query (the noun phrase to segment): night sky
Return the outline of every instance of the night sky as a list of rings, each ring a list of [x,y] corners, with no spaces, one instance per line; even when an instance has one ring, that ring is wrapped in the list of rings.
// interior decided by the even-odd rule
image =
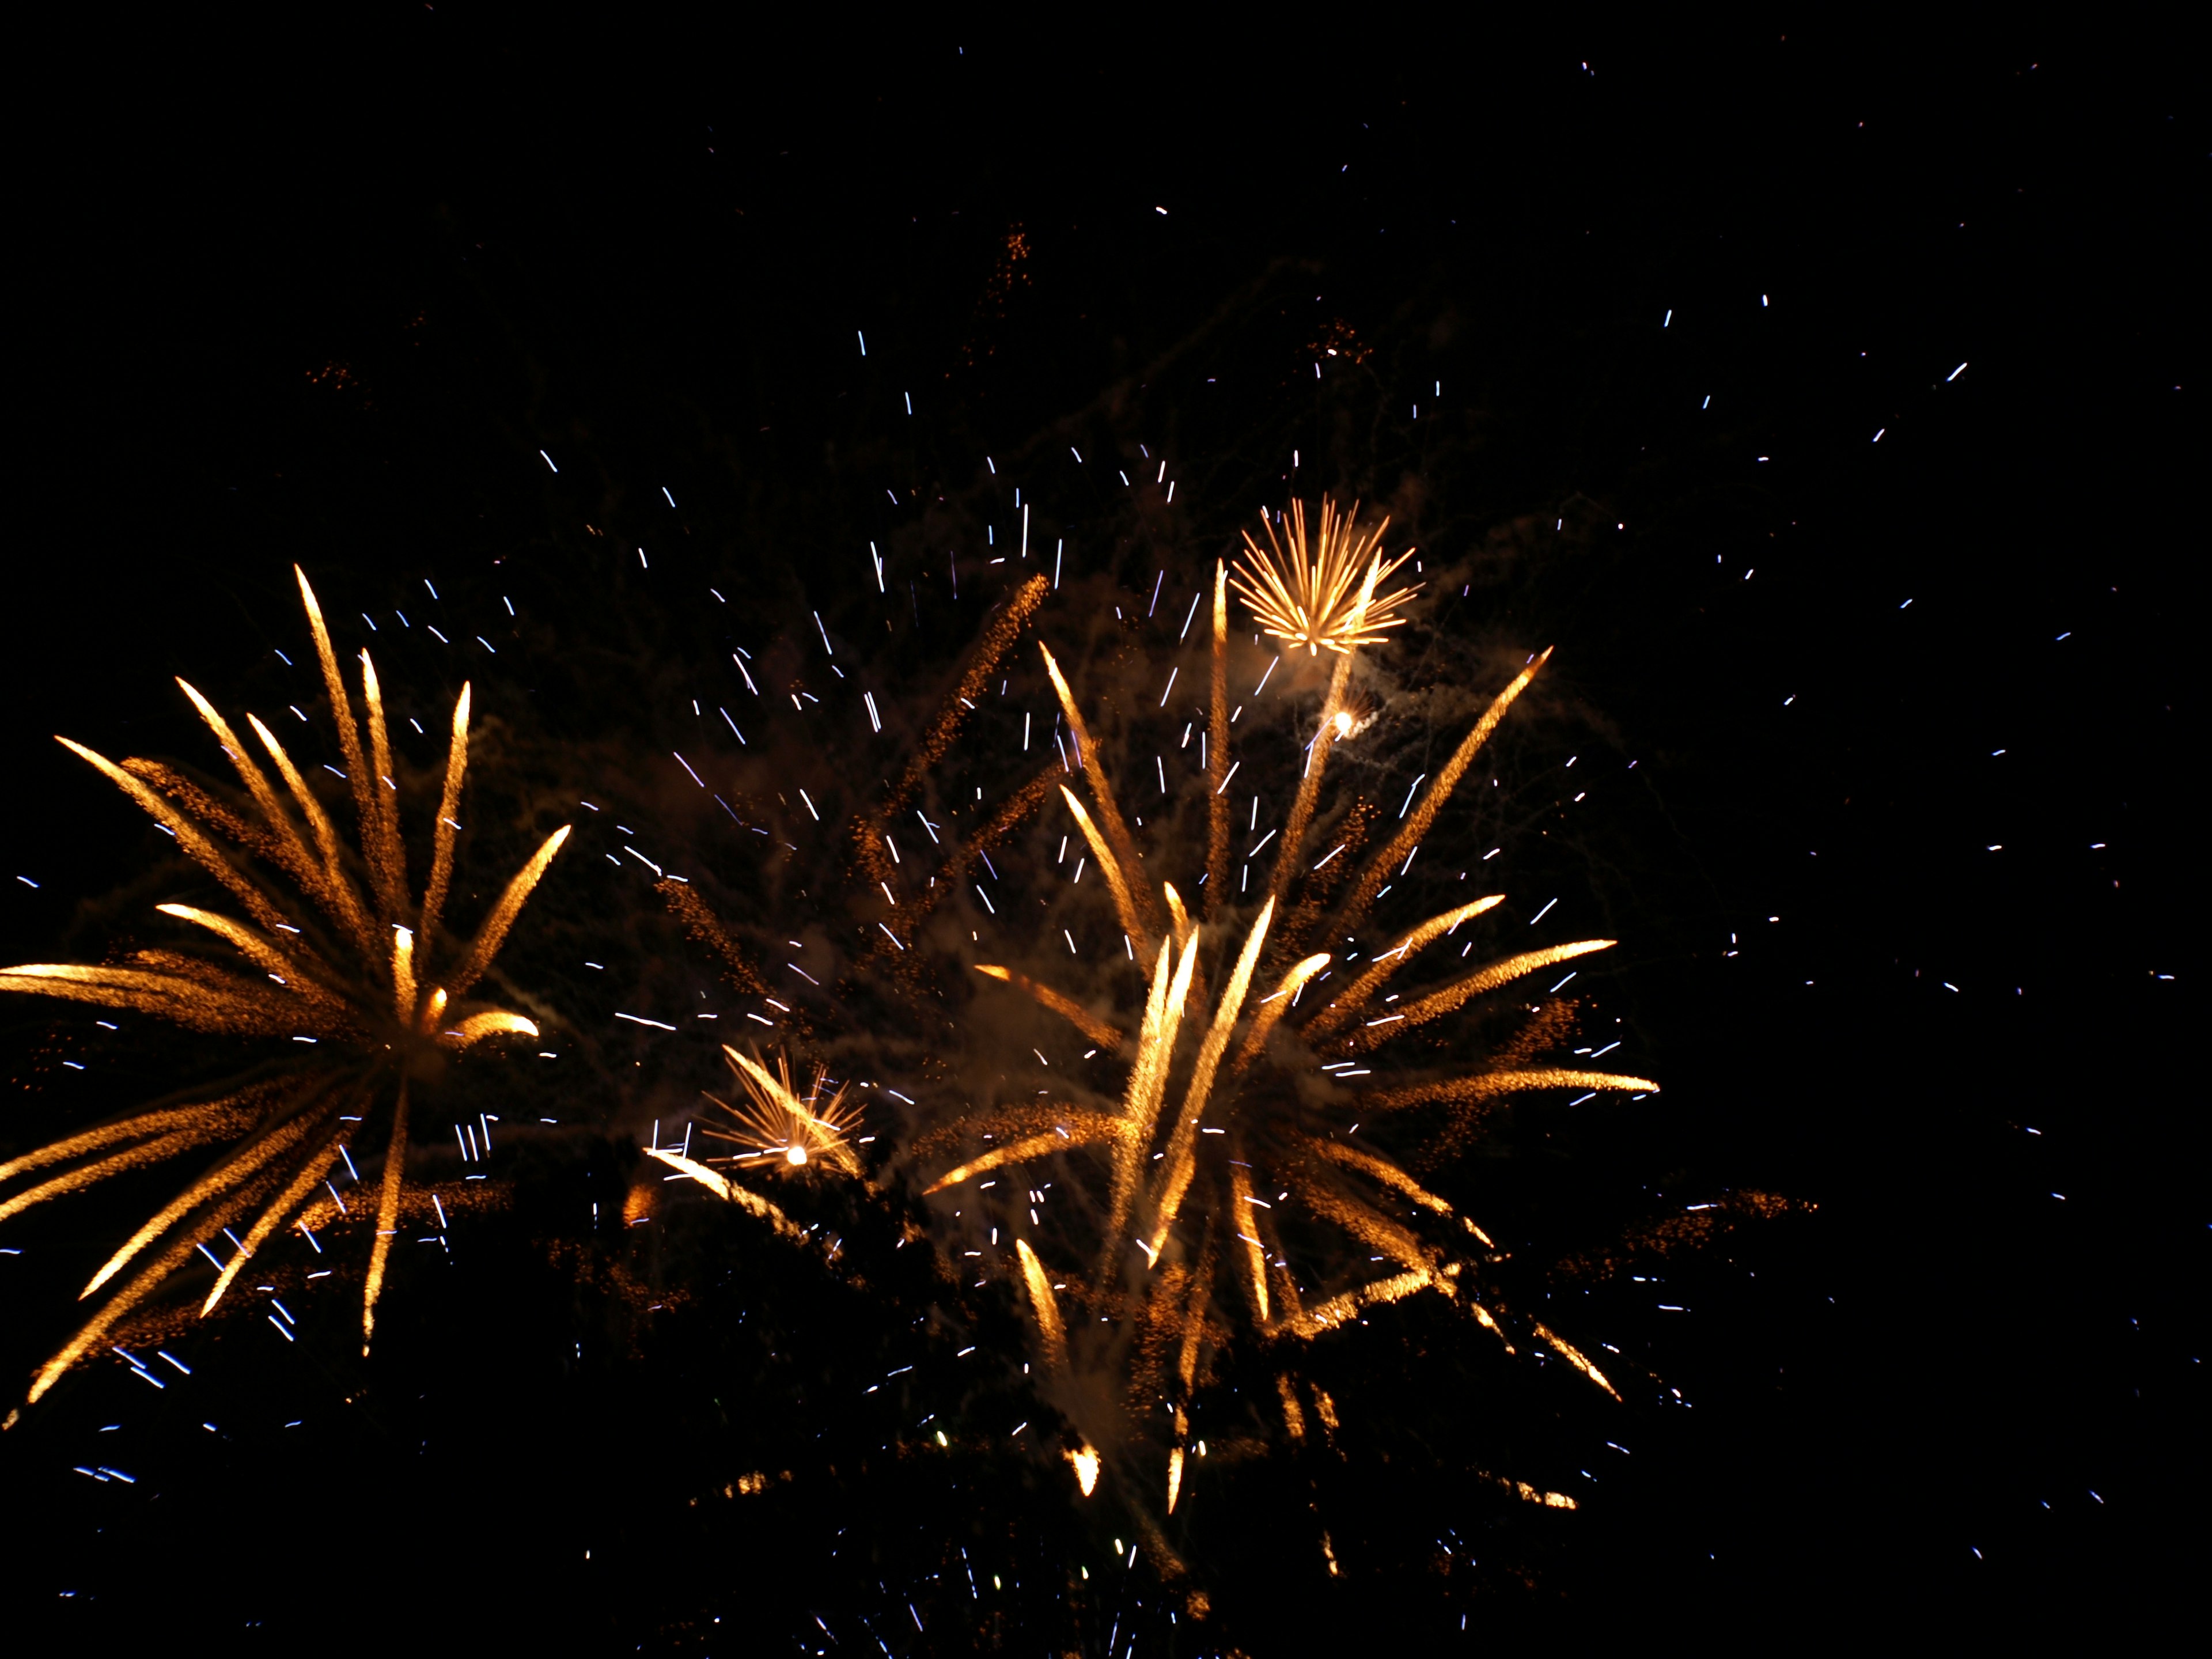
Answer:
[[[659,757],[699,743],[737,646],[780,665],[832,638],[922,708],[1002,594],[1018,486],[1065,552],[1077,631],[1160,599],[1151,650],[1257,509],[1330,493],[1382,504],[1429,568],[1403,677],[1482,686],[1547,645],[1547,697],[1498,752],[1498,845],[1620,945],[1589,1010],[1664,1092],[1600,1119],[1533,1107],[1486,1189],[1529,1250],[1586,1259],[1711,1203],[1732,1220],[1560,1298],[1665,1386],[1609,1413],[1504,1367],[1415,1301],[1316,1349],[1349,1420],[1334,1452],[1258,1461],[1188,1513],[1209,1617],[1122,1554],[1128,1530],[1004,1431],[1036,1413],[1012,1295],[940,1283],[888,1208],[820,1195],[855,1265],[842,1279],[720,1211],[675,1204],[611,1232],[654,1122],[717,1076],[710,1044],[654,1045],[608,1015],[716,983],[595,823],[517,929],[503,971],[574,1022],[571,1070],[489,1067],[484,1097],[556,1128],[516,1139],[496,1206],[457,1220],[437,1267],[402,1267],[373,1364],[356,1353],[359,1302],[337,1291],[283,1342],[251,1307],[164,1346],[185,1364],[157,1394],[114,1358],[88,1364],[2,1436],[10,1617],[64,1633],[447,1647],[535,1632],[577,1651],[1293,1652],[1354,1638],[1433,1651],[1532,1626],[1710,1629],[1714,1615],[2144,1618],[2183,1587],[2203,1455],[2204,1091],[2187,1082],[2186,793],[2202,361],[2204,97],[2165,40],[1748,31],[1684,38],[1363,34],[1191,46],[1157,19],[1071,19],[1061,39],[766,40],[496,21],[441,8],[374,16],[318,41],[198,33],[52,39],[17,131],[17,532],[9,571],[5,961],[100,961],[191,879],[149,823],[49,738],[208,763],[172,674],[264,716],[307,696],[293,562],[425,727],[468,678],[482,722],[472,865],[503,871],[589,797],[738,907],[801,904]],[[3,1009],[9,1156],[191,1081],[195,1043],[19,997]],[[76,1327],[75,1287],[171,1188],[160,1174],[0,1224],[0,1378],[25,1379]],[[1477,1442],[1486,1466],[1575,1492],[1571,1516],[1518,1505],[1452,1475]],[[830,756],[763,714],[733,778]],[[886,1449],[953,1424],[942,1460]],[[896,1410],[865,1389],[912,1363]]]

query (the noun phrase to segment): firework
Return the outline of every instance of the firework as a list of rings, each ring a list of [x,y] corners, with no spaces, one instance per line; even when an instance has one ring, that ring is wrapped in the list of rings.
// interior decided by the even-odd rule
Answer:
[[[1146,1509],[1175,1511],[1190,1491],[1196,1395],[1233,1345],[1277,1369],[1286,1437],[1336,1432],[1337,1409],[1295,1370],[1297,1346],[1380,1304],[1433,1292],[1515,1354],[1541,1345],[1615,1399],[1614,1384],[1566,1337],[1506,1305],[1492,1237],[1400,1161],[1394,1141],[1447,1155],[1505,1101],[1536,1091],[1653,1092],[1644,1078],[1532,1062],[1565,1032],[1571,1008],[1555,1004],[1486,1066],[1395,1069],[1366,1085],[1378,1055],[1412,1032],[1429,1048],[1439,1022],[1551,965],[1611,948],[1604,939],[1500,954],[1398,994],[1399,975],[1480,929],[1501,897],[1479,895],[1407,927],[1355,969],[1319,945],[1358,932],[1550,653],[1536,656],[1498,693],[1372,856],[1364,856],[1364,805],[1328,799],[1334,746],[1356,740],[1385,708],[1352,675],[1392,565],[1364,544],[1364,563],[1328,599],[1328,635],[1340,643],[1288,787],[1287,821],[1246,851],[1241,884],[1231,858],[1231,823],[1228,786],[1265,766],[1264,744],[1232,753],[1226,562],[1212,570],[1210,696],[1197,758],[1206,786],[1204,874],[1191,896],[1157,878],[1158,860],[1185,855],[1176,808],[1152,805],[1152,769],[1124,768],[1114,732],[1096,729],[1061,659],[1040,642],[1036,658],[1059,715],[1036,770],[1007,778],[994,801],[953,775],[961,733],[1008,684],[1005,663],[1048,591],[1042,577],[1012,587],[883,795],[829,834],[848,848],[852,955],[806,974],[819,1014],[853,1023],[842,1068],[903,1056],[940,1085],[995,1073],[1013,1056],[1001,1042],[949,1066],[930,1032],[957,1030],[936,968],[951,951],[987,983],[978,1006],[1018,998],[1078,1032],[1119,1082],[1095,1091],[1084,1074],[1043,1073],[1059,1087],[906,1123],[884,1172],[916,1170],[947,1239],[946,1266],[1017,1285],[1044,1387],[1069,1423],[1066,1461],[1086,1496],[1107,1479],[1164,1562],[1175,1559]],[[968,956],[980,933],[942,908],[972,887],[1002,933],[1025,932],[997,884],[1024,824],[1055,799],[1073,821],[1058,859],[1106,903],[1141,975],[1141,999],[1118,1010],[1099,997],[1099,978]],[[747,1092],[716,1129],[739,1153],[705,1162],[657,1148],[652,1156],[784,1231],[783,1212],[732,1176],[811,1166],[822,1082],[803,1101],[787,1069],[733,1057]],[[764,973],[688,883],[662,882],[660,895],[692,939],[718,957],[731,983],[799,1028],[810,1021],[766,994]],[[1016,731],[1000,756],[1035,753],[1025,714]],[[1349,545],[1330,507],[1325,545]],[[925,853],[899,846],[920,823]]]
[[[1244,548],[1231,580],[1266,633],[1314,654],[1322,648],[1342,654],[1376,641],[1404,621],[1395,607],[1419,590],[1419,584],[1376,594],[1373,588],[1412,557],[1412,549],[1385,562],[1379,550],[1388,518],[1364,532],[1355,528],[1358,503],[1341,514],[1326,496],[1320,508],[1318,534],[1310,539],[1304,504],[1293,501],[1287,522],[1261,513],[1266,546],[1243,532]],[[1363,596],[1363,573],[1370,578]]]
[[[367,748],[313,588],[295,567],[359,821],[359,854],[342,847],[331,818],[281,744],[257,717],[247,720],[283,784],[284,797],[222,714],[189,684],[179,683],[235,769],[248,799],[228,804],[163,763],[132,758],[116,763],[67,738],[58,739],[123,789],[239,902],[250,923],[179,903],[158,906],[163,915],[216,936],[227,951],[141,950],[119,965],[28,964],[0,970],[0,988],[132,1010],[196,1031],[286,1044],[231,1086],[179,1106],[142,1111],[0,1164],[0,1181],[57,1170],[0,1204],[0,1219],[122,1173],[215,1146],[225,1148],[215,1163],[134,1233],[94,1274],[82,1297],[91,1298],[133,1264],[139,1271],[107,1295],[94,1316],[36,1374],[27,1397],[33,1402],[175,1273],[224,1237],[234,1243],[201,1309],[212,1311],[243,1266],[281,1229],[295,1223],[313,1238],[304,1211],[349,1148],[382,1137],[384,1151],[362,1314],[366,1356],[403,1196],[411,1091],[436,1081],[448,1060],[491,1037],[538,1034],[530,1018],[469,999],[569,830],[557,830],[508,884],[471,939],[444,932],[468,750],[469,687],[457,698],[427,885],[418,902],[409,892],[394,770],[379,681],[367,651],[360,658]],[[334,1189],[321,1210],[343,1212]]]
[[[817,1066],[807,1094],[802,1098],[794,1087],[788,1056],[779,1052],[773,1073],[755,1059],[726,1044],[722,1053],[741,1086],[744,1099],[735,1104],[708,1093],[704,1097],[724,1113],[729,1127],[710,1124],[704,1128],[705,1137],[744,1149],[733,1154],[695,1160],[680,1150],[650,1146],[647,1155],[769,1224],[778,1235],[804,1243],[810,1237],[780,1206],[730,1178],[732,1170],[791,1176],[824,1169],[865,1180],[865,1173],[850,1137],[861,1119],[858,1105],[848,1103],[848,1085],[839,1085],[825,1099],[826,1073]],[[735,956],[735,945],[695,899],[691,908],[680,911],[698,928],[711,928]]]
[[[1329,1071],[1369,1070],[1359,1062],[1401,1036],[1552,963],[1611,947],[1597,939],[1502,957],[1379,1015],[1377,999],[1416,957],[1502,902],[1483,896],[1411,927],[1345,988],[1297,1012],[1331,967],[1331,954],[1305,950],[1327,920],[1337,937],[1359,927],[1389,873],[1431,824],[1478,750],[1549,658],[1537,657],[1498,695],[1401,828],[1331,902],[1333,851],[1314,866],[1308,844],[1331,748],[1356,729],[1349,674],[1386,568],[1376,556],[1352,590],[1328,598],[1326,642],[1340,652],[1269,879],[1249,926],[1196,922],[1172,884],[1146,883],[1107,763],[1049,650],[1043,661],[1084,760],[1079,774],[1089,805],[1066,783],[1060,792],[1103,875],[1121,926],[1149,969],[1143,1007],[1117,1024],[1054,988],[997,964],[979,970],[1055,1013],[1127,1066],[1126,1084],[1111,1109],[1085,1109],[1054,1098],[975,1114],[931,1140],[988,1145],[936,1177],[928,1192],[944,1193],[990,1174],[1079,1152],[1100,1162],[1095,1255],[1069,1267],[1066,1237],[1047,1237],[1033,1204],[1007,1206],[1037,1353],[1083,1438],[1072,1460],[1087,1494],[1097,1478],[1097,1445],[1147,1445],[1161,1396],[1170,1401],[1174,1430],[1164,1463],[1164,1504],[1171,1512],[1187,1480],[1190,1403],[1208,1357],[1239,1333],[1273,1346],[1309,1340],[1378,1304],[1431,1291],[1457,1304],[1511,1351],[1507,1310],[1482,1271],[1497,1258],[1488,1234],[1355,1131],[1360,1123],[1419,1107],[1443,1107],[1460,1133],[1496,1101],[1537,1089],[1654,1091],[1648,1079],[1587,1070],[1508,1065],[1436,1076],[1397,1077],[1357,1092],[1335,1077],[1333,1097],[1298,1086],[1319,1056]],[[1365,1255],[1388,1268],[1316,1291],[1300,1288],[1324,1237],[1323,1261]],[[1615,1399],[1613,1385],[1576,1346],[1540,1322],[1522,1326]],[[1216,670],[1210,779],[1230,772],[1222,673]],[[1280,1376],[1285,1431],[1303,1439],[1306,1415],[1289,1371]],[[1082,1376],[1126,1370],[1124,1400],[1108,1402]],[[1225,572],[1216,567],[1214,655],[1225,653]],[[1223,872],[1209,812],[1208,885],[1221,891]],[[1324,546],[1341,547],[1340,526],[1324,517]],[[1332,1428],[1335,1408],[1316,1401]]]
[[[764,1161],[766,1167],[794,1170],[825,1166],[851,1176],[862,1173],[848,1137],[860,1118],[857,1105],[847,1104],[848,1086],[841,1085],[825,1099],[826,1073],[817,1067],[808,1095],[803,1099],[795,1091],[787,1055],[778,1054],[774,1075],[749,1056],[725,1044],[724,1054],[744,1089],[744,1101],[736,1105],[710,1095],[706,1097],[729,1115],[736,1132],[709,1127],[709,1137],[745,1147],[745,1151],[721,1162],[737,1164]]]

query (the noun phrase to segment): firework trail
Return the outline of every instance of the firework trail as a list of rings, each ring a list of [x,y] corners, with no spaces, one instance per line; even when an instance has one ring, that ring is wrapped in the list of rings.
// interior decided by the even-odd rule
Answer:
[[[426,887],[418,901],[410,893],[381,689],[368,652],[359,658],[367,746],[312,587],[295,567],[341,744],[358,823],[358,851],[342,846],[330,814],[281,744],[258,717],[247,717],[283,793],[221,714],[190,684],[179,683],[237,771],[246,799],[225,800],[162,763],[133,758],[116,763],[65,738],[58,739],[118,785],[234,896],[251,923],[183,904],[161,904],[160,913],[215,936],[228,950],[143,949],[116,966],[28,963],[0,970],[0,988],[132,1010],[195,1031],[288,1045],[226,1086],[185,1104],[142,1111],[0,1163],[0,1182],[41,1172],[44,1178],[0,1202],[0,1220],[113,1176],[208,1147],[224,1147],[216,1162],[126,1240],[91,1279],[80,1299],[94,1297],[136,1263],[138,1271],[107,1293],[94,1317],[36,1373],[27,1395],[33,1402],[197,1255],[217,1261],[218,1274],[200,1310],[213,1310],[245,1264],[280,1230],[296,1224],[311,1241],[314,1225],[349,1213],[326,1178],[353,1146],[383,1141],[383,1157],[362,1305],[363,1354],[367,1354],[403,1199],[411,1094],[438,1083],[449,1060],[490,1038],[538,1035],[532,1020],[470,998],[569,831],[557,830],[512,879],[470,939],[444,929],[468,752],[470,691],[457,698]],[[226,1263],[210,1247],[222,1237],[234,1243]]]

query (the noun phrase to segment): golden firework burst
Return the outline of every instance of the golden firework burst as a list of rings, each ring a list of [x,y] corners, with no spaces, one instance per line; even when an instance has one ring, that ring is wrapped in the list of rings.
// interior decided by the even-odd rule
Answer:
[[[678,1148],[650,1147],[648,1155],[766,1223],[777,1232],[800,1243],[809,1237],[778,1205],[728,1178],[731,1170],[780,1171],[788,1175],[824,1168],[859,1178],[865,1173],[850,1137],[861,1119],[858,1105],[847,1103],[848,1085],[840,1085],[825,1100],[826,1073],[817,1067],[807,1097],[797,1095],[787,1056],[779,1052],[773,1074],[756,1060],[726,1044],[723,1052],[744,1090],[744,1101],[735,1104],[708,1094],[706,1097],[728,1115],[733,1128],[708,1127],[707,1137],[745,1149],[733,1155],[694,1160]]]
[[[283,784],[283,796],[222,714],[189,684],[179,683],[238,773],[246,799],[227,803],[164,763],[133,758],[117,763],[66,738],[58,739],[122,788],[240,902],[252,923],[172,902],[159,912],[214,936],[227,950],[140,950],[118,966],[29,963],[0,970],[0,988],[132,1010],[199,1032],[296,1043],[228,1087],[184,1103],[140,1111],[0,1163],[0,1181],[58,1170],[0,1203],[0,1219],[122,1173],[213,1146],[227,1150],[110,1256],[82,1293],[89,1298],[135,1261],[143,1265],[35,1376],[27,1397],[33,1402],[175,1273],[224,1237],[234,1243],[201,1309],[212,1310],[244,1265],[280,1228],[308,1222],[307,1206],[348,1149],[381,1132],[385,1147],[362,1314],[366,1355],[402,1200],[411,1086],[435,1081],[449,1059],[493,1036],[538,1034],[529,1018],[469,1000],[569,830],[558,829],[509,883],[471,939],[443,931],[468,748],[469,687],[457,698],[427,885],[419,902],[409,893],[394,770],[379,681],[367,651],[360,658],[367,749],[313,589],[295,567],[359,819],[359,854],[342,846],[330,816],[281,744],[258,717],[247,720]],[[315,1212],[344,1211],[334,1188]]]
[[[848,1085],[840,1085],[825,1100],[826,1073],[817,1066],[808,1095],[802,1099],[794,1090],[788,1057],[779,1053],[774,1074],[751,1058],[725,1044],[725,1056],[744,1091],[744,1100],[736,1105],[708,1094],[707,1097],[731,1116],[736,1133],[709,1127],[708,1136],[748,1149],[731,1158],[706,1161],[749,1164],[757,1163],[793,1170],[823,1165],[849,1175],[861,1174],[860,1164],[848,1139],[861,1115],[856,1104],[847,1104]]]
[[[1413,556],[1411,549],[1386,562],[1379,550],[1388,518],[1364,532],[1356,527],[1358,503],[1341,513],[1326,495],[1320,507],[1318,534],[1310,538],[1304,503],[1294,500],[1287,520],[1261,512],[1266,546],[1243,532],[1244,544],[1231,580],[1264,632],[1316,655],[1322,647],[1342,654],[1378,641],[1405,621],[1395,607],[1419,591],[1420,584],[1360,596],[1364,577],[1378,586]]]
[[[1145,1006],[1127,1031],[1060,993],[998,965],[979,969],[1061,1016],[1129,1067],[1120,1101],[1105,1111],[1048,1098],[969,1116],[943,1139],[989,1146],[938,1176],[927,1190],[939,1193],[992,1172],[1085,1150],[1104,1162],[1097,1256],[1086,1267],[1065,1266],[1066,1239],[1044,1235],[1033,1202],[1008,1210],[1036,1350],[1049,1379],[1128,1368],[1125,1420],[1103,1419],[1096,1387],[1062,1389],[1086,1447],[1149,1443],[1163,1394],[1173,1407],[1164,1491],[1171,1512],[1184,1484],[1189,1404],[1206,1356],[1241,1328],[1263,1341],[1307,1340],[1376,1305],[1431,1291],[1453,1301],[1511,1351],[1508,1310],[1481,1271],[1496,1255],[1491,1237],[1358,1127],[1416,1107],[1442,1107],[1465,1125],[1509,1096],[1540,1090],[1656,1091],[1650,1079],[1591,1070],[1505,1065],[1348,1087],[1378,1048],[1548,965],[1611,947],[1595,939],[1507,955],[1375,1016],[1377,995],[1418,954],[1500,904],[1500,896],[1483,896],[1411,927],[1346,987],[1300,1016],[1297,1007],[1328,974],[1329,953],[1300,954],[1322,910],[1312,880],[1296,907],[1286,902],[1292,886],[1332,863],[1334,852],[1309,871],[1305,844],[1331,748],[1353,730],[1348,673],[1383,566],[1376,557],[1342,613],[1342,650],[1267,884],[1243,937],[1195,921],[1172,884],[1145,884],[1103,753],[1090,740],[1072,690],[1048,649],[1044,660],[1071,728],[1082,735],[1088,805],[1064,784],[1060,793],[1103,876],[1123,929],[1150,968]],[[1544,666],[1545,652],[1499,692],[1392,836],[1331,906],[1339,933],[1360,926],[1390,872],[1417,846],[1507,710]],[[1341,1243],[1323,1256],[1364,1255],[1388,1269],[1322,1291],[1301,1289],[1291,1255],[1331,1233]],[[1613,1385],[1578,1348],[1536,1319],[1520,1318],[1522,1328],[1615,1399]],[[1290,1371],[1279,1377],[1286,1431],[1302,1440],[1307,1413]],[[1216,566],[1214,652],[1226,650],[1224,573]],[[1327,1059],[1325,1091],[1301,1085],[1315,1058]],[[1333,1432],[1335,1407],[1316,1389],[1312,1407]],[[1225,743],[1210,757],[1210,771],[1225,778]],[[1062,1297],[1078,1300],[1085,1317],[1067,1319]],[[1286,965],[1258,981],[1263,957]],[[1206,1008],[1201,983],[1221,987]]]

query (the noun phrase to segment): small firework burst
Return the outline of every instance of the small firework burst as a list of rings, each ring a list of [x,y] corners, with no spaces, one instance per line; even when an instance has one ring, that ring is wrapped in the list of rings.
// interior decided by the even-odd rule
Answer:
[[[1304,503],[1294,501],[1286,522],[1261,510],[1266,547],[1248,532],[1231,580],[1264,632],[1316,655],[1322,647],[1341,654],[1381,640],[1406,620],[1395,608],[1418,591],[1420,586],[1373,591],[1412,556],[1413,549],[1386,561],[1379,550],[1388,518],[1363,532],[1356,527],[1358,503],[1342,513],[1325,496],[1320,509],[1318,534],[1310,538]],[[1371,599],[1362,597],[1363,578],[1372,576]]]
[[[220,1237],[234,1243],[201,1309],[210,1312],[246,1263],[279,1229],[343,1206],[315,1199],[328,1174],[380,1117],[386,1146],[362,1316],[365,1354],[402,1200],[411,1085],[434,1085],[449,1060],[488,1038],[538,1032],[527,1017],[468,1000],[569,830],[557,830],[507,886],[471,940],[451,939],[440,926],[450,890],[468,744],[469,688],[457,699],[427,889],[419,902],[409,893],[394,772],[380,684],[368,653],[360,656],[367,749],[313,589],[296,569],[360,823],[359,856],[341,846],[329,815],[278,740],[257,717],[247,718],[289,797],[289,805],[222,715],[191,685],[179,682],[236,770],[248,799],[228,804],[165,763],[133,758],[118,764],[65,738],[59,740],[125,791],[242,905],[253,925],[182,904],[161,904],[160,913],[212,934],[228,949],[205,954],[168,949],[140,951],[121,965],[25,964],[0,970],[0,988],[132,1010],[197,1031],[286,1045],[226,1086],[72,1135],[0,1164],[0,1180],[59,1169],[0,1204],[0,1219],[112,1176],[213,1146],[229,1149],[118,1249],[85,1288],[88,1297],[149,1250],[153,1256],[36,1375],[27,1397],[34,1402],[124,1318]],[[294,896],[248,861],[249,855],[289,878]]]
[[[851,1176],[862,1173],[848,1137],[860,1122],[859,1106],[847,1103],[848,1085],[839,1085],[825,1097],[823,1091],[830,1086],[823,1068],[817,1067],[808,1095],[802,1098],[795,1091],[788,1055],[778,1053],[775,1074],[736,1049],[724,1044],[724,1053],[744,1090],[744,1100],[735,1104],[708,1094],[707,1097],[727,1114],[736,1127],[735,1132],[713,1127],[704,1132],[711,1138],[746,1148],[732,1158],[706,1161],[794,1170],[826,1166]]]
[[[824,1168],[862,1180],[866,1175],[850,1138],[861,1120],[858,1105],[847,1103],[848,1085],[840,1085],[825,1098],[823,1091],[832,1086],[818,1066],[806,1097],[796,1093],[787,1055],[778,1052],[775,1073],[726,1043],[722,1051],[744,1091],[743,1100],[736,1104],[709,1094],[705,1097],[727,1115],[732,1128],[708,1127],[706,1137],[744,1149],[734,1154],[695,1160],[684,1150],[655,1146],[647,1149],[649,1156],[757,1218],[793,1242],[806,1243],[810,1236],[781,1206],[729,1178],[731,1170],[780,1172],[787,1176]]]

